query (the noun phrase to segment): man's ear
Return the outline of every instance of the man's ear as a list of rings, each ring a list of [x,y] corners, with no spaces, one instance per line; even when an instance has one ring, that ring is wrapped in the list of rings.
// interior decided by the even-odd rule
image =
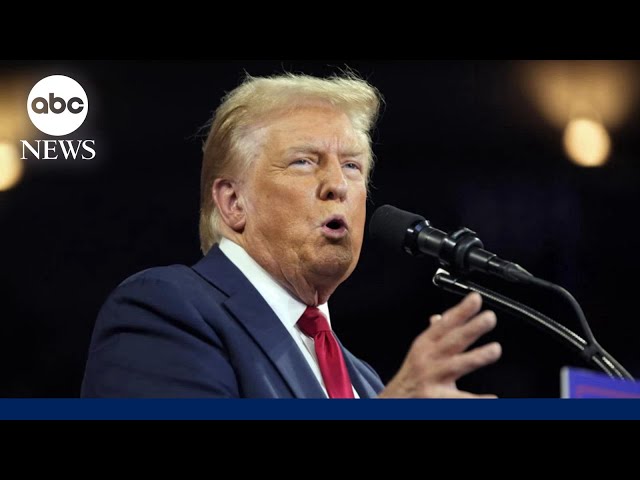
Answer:
[[[238,185],[235,181],[223,178],[217,178],[214,182],[212,188],[212,194],[214,201],[224,223],[235,232],[242,232],[246,223],[246,212],[238,189]]]

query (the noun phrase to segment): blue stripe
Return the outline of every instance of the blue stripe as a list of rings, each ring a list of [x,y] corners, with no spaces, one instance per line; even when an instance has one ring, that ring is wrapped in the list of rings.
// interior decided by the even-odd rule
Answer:
[[[371,419],[400,420],[414,419],[433,420],[456,420],[486,419],[515,420],[556,420],[560,419],[579,420],[589,419],[610,420],[640,420],[640,400],[630,399],[508,399],[486,400],[393,400],[362,399],[358,400],[277,400],[180,399],[0,399],[0,420],[102,420],[165,420],[274,419],[300,419],[335,420],[350,419],[367,420]]]

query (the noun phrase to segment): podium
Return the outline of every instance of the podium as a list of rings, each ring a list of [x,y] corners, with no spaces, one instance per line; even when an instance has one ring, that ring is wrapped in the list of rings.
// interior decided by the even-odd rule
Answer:
[[[561,398],[575,399],[580,398],[614,398],[618,399],[627,398],[640,398],[640,382],[609,378],[606,374],[594,371],[572,367],[563,367],[560,372],[561,384]]]

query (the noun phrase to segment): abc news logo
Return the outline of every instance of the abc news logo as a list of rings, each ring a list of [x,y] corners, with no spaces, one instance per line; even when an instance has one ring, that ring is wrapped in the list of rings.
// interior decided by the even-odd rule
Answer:
[[[81,98],[73,97],[66,102],[63,98],[54,96],[54,93],[49,93],[49,98],[48,100],[42,97],[36,97],[31,103],[31,110],[37,114],[48,114],[49,110],[53,113],[58,114],[63,113],[67,108],[71,114],[80,114],[84,109],[84,104]],[[60,107],[56,107],[59,103]]]
[[[52,75],[44,78],[35,84],[28,95],[27,108],[29,118],[37,129],[46,134],[53,136],[65,136],[77,130],[82,124],[87,116],[89,104],[87,96],[81,85],[72,78],[61,75]],[[26,161],[28,152],[34,157],[38,159],[50,160],[64,158],[89,160],[95,157],[95,140],[35,140],[35,146],[25,140],[20,140],[22,147],[22,159]]]

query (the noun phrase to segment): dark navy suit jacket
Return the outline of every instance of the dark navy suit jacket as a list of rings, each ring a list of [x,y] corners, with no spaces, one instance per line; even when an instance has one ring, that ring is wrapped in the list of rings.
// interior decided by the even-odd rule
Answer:
[[[149,269],[134,275],[123,282],[108,298],[99,313],[92,337],[81,393],[82,397],[186,397],[323,398],[325,394],[294,340],[270,307],[239,269],[215,246],[202,260],[192,267],[177,265]],[[383,387],[380,378],[369,365],[358,359],[343,347],[344,357],[354,386],[361,398],[374,397]]]

